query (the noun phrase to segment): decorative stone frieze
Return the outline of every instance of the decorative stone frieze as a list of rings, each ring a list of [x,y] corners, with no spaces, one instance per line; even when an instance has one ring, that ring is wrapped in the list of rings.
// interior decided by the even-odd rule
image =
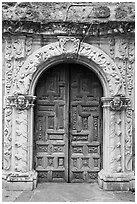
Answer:
[[[4,20],[3,23],[3,33],[18,34],[24,33],[29,34],[37,33],[38,34],[51,34],[58,35],[62,34],[67,35],[82,35],[83,37],[88,36],[99,36],[113,34],[125,34],[127,35],[131,33],[135,34],[135,24],[134,22],[130,22],[122,23],[120,21],[116,21],[102,22],[104,23],[93,21],[91,25],[91,23],[83,22],[85,23],[67,22],[52,22],[44,23],[28,21],[20,21],[18,22],[14,21],[10,21]]]

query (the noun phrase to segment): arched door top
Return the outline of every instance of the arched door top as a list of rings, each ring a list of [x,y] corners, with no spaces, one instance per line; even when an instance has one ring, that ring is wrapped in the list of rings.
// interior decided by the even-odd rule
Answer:
[[[10,94],[26,94],[30,93],[30,85],[34,75],[40,68],[43,64],[46,66],[45,63],[49,64],[49,62],[56,58],[59,58],[65,60],[77,60],[78,64],[81,60],[79,59],[82,58],[83,59],[83,63],[87,64],[87,59],[89,64],[88,66],[95,64],[97,68],[93,68],[103,82],[102,82],[106,88],[106,90],[109,89],[106,94],[105,92],[103,96],[109,97],[113,96],[118,95],[124,96],[125,94],[124,86],[120,72],[113,60],[104,52],[100,49],[92,45],[86,43],[80,42],[80,40],[73,37],[60,37],[58,42],[52,43],[51,43],[39,49],[31,55],[27,59],[22,67],[22,68],[18,74],[17,79],[12,85],[11,91],[12,93]],[[36,83],[35,79],[34,82]]]

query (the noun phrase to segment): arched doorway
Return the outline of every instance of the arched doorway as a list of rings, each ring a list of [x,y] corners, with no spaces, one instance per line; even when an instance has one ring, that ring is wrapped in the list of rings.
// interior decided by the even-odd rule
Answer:
[[[34,116],[34,168],[38,173],[38,181],[41,182],[57,181],[72,182],[94,182],[98,177],[98,173],[102,168],[103,145],[102,132],[102,117],[101,98],[103,95],[103,91],[101,83],[95,73],[83,65],[74,63],[61,63],[51,67],[43,73],[40,76],[35,89],[36,103],[35,101]]]

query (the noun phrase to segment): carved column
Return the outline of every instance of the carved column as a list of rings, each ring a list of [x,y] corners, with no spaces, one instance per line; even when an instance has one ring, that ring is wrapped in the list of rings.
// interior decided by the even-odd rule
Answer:
[[[124,97],[116,96],[115,97],[107,98],[103,97],[102,99],[103,105],[103,169],[99,174],[98,180],[99,182],[100,187],[101,187],[106,190],[129,190],[130,186],[130,181],[133,174],[131,165],[132,161],[131,154],[132,156],[132,141],[131,134],[132,136],[132,131],[130,128],[130,136],[129,133],[129,120],[128,122],[129,118],[132,125],[130,114],[128,110],[129,108],[130,110],[129,103],[129,99]],[[127,170],[127,162],[129,167]],[[129,114],[126,113],[128,112]]]
[[[28,125],[29,127],[28,112],[34,107],[33,103],[36,97],[32,96],[19,94],[18,95],[10,96],[7,97],[8,105],[7,103],[5,111],[6,110],[5,114],[7,115],[6,120],[5,126],[4,151],[4,156],[5,154],[4,161],[4,166],[5,180],[6,180],[8,184],[7,186],[7,190],[13,189],[13,188],[17,189],[17,185],[16,187],[17,182],[20,189],[25,190],[30,190],[32,189],[34,184],[33,183],[37,176],[35,172],[30,168],[28,155],[29,157],[29,138]],[[24,185],[24,180],[26,183],[26,185]]]

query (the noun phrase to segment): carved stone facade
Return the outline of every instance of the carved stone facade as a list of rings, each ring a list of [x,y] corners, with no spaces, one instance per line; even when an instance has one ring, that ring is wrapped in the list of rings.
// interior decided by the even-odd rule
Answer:
[[[8,11],[8,4],[4,5],[3,10],[4,19],[3,24],[4,64],[3,70],[5,74],[4,101],[4,131],[3,176],[7,190],[13,187],[16,191],[16,182],[20,183],[20,189],[24,189],[24,182],[27,182],[26,189],[32,189],[36,187],[37,179],[37,173],[33,166],[33,120],[34,116],[33,109],[35,98],[34,94],[36,85],[39,78],[45,70],[54,65],[64,62],[81,64],[88,67],[97,75],[101,82],[103,90],[102,104],[103,110],[103,169],[99,172],[98,177],[99,185],[104,189],[109,190],[130,190],[134,176],[132,160],[133,158],[133,147],[132,142],[134,126],[134,74],[135,58],[134,21],[127,19],[127,24],[116,19],[122,18],[126,18],[127,13],[119,7],[115,8],[115,20],[114,27],[106,26],[106,23],[102,24],[98,33],[95,32],[96,22],[92,25],[83,21],[74,25],[74,21],[70,24],[66,21],[59,23],[52,22],[48,24],[42,24],[38,26],[38,22],[26,21],[25,26],[23,21],[9,21],[8,18],[12,19],[17,18],[18,12],[23,15],[28,15],[24,9],[26,7],[32,9],[32,5],[28,3],[16,5],[13,3]],[[92,9],[92,15],[98,19],[105,18],[112,18],[111,5]],[[82,159],[82,165],[86,168],[89,164],[88,159]],[[52,167],[53,163],[52,157],[49,157],[47,166]],[[63,151],[63,147],[55,146],[54,152]],[[86,130],[87,119],[86,116],[81,123]],[[58,161],[60,166],[64,166],[64,159],[63,157]],[[73,166],[77,168],[77,159],[73,157]],[[46,181],[47,172],[41,172],[41,180],[44,175]],[[56,171],[54,177],[60,177],[64,174],[60,171],[56,176]],[[95,166],[98,166],[98,159],[95,157]],[[92,148],[89,150],[93,153],[98,150]],[[91,177],[97,177],[96,171]],[[94,125],[98,124],[95,117]],[[74,151],[81,151],[80,146],[79,150],[74,148]],[[35,34],[33,33],[36,28],[38,29]],[[83,38],[80,33],[85,33]],[[39,156],[39,164],[42,160]],[[77,172],[74,173],[77,180]],[[115,29],[120,30],[120,34]],[[16,9],[16,15],[13,13]]]

